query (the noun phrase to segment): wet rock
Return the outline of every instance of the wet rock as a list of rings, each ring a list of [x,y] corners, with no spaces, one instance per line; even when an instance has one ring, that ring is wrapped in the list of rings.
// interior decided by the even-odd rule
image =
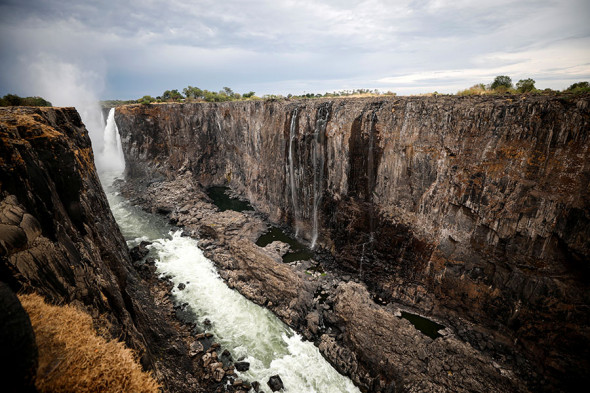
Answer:
[[[273,375],[275,376],[271,376],[267,384],[273,392],[278,391],[284,388],[284,387],[283,383],[279,375]]]
[[[140,244],[134,247],[130,250],[130,255],[133,262],[138,261],[142,259],[148,255],[149,251],[150,250],[146,247],[152,243],[146,241],[142,241]]]
[[[235,362],[234,365],[235,369],[240,372],[244,372],[249,370],[250,364],[249,362],[241,361],[237,361],[239,362]]]
[[[201,359],[202,359],[203,363],[203,367],[208,367],[214,359],[211,353],[208,352],[203,355]]]
[[[256,392],[259,392],[260,388],[260,383],[257,381],[253,381],[251,384],[252,389]]]

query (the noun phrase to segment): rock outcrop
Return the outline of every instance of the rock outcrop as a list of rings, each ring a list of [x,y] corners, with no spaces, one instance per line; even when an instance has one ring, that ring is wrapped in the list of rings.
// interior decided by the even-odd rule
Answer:
[[[299,236],[332,253],[335,267],[365,282],[371,293],[389,302],[398,302],[443,320],[453,328],[456,320],[472,324],[476,329],[456,328],[457,336],[482,350],[498,355],[508,348],[524,354],[538,366],[537,388],[566,390],[587,380],[590,331],[588,276],[590,249],[590,98],[586,96],[522,96],[480,97],[427,97],[246,102],[214,104],[179,104],[120,107],[116,114],[130,176],[158,181],[188,170],[202,186],[228,183],[274,223],[289,224]],[[351,335],[348,348],[356,349]]]
[[[141,279],[132,266],[126,244],[112,215],[95,169],[90,138],[75,108],[21,108],[0,108],[0,281],[7,283],[15,291],[39,293],[49,301],[59,304],[75,304],[87,310],[98,325],[108,330],[113,338],[121,339],[140,354],[142,365],[152,371],[167,391],[199,391],[199,386],[194,376],[194,366],[188,354],[187,346],[177,330],[163,317],[165,308],[157,304],[147,284]]]

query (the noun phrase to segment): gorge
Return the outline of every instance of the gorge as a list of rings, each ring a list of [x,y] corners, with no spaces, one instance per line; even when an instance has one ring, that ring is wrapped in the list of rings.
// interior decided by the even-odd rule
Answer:
[[[2,280],[16,290],[34,290],[57,302],[77,302],[97,315],[107,315],[114,332],[142,354],[142,362],[171,391],[198,391],[200,375],[188,354],[198,340],[164,314],[197,314],[197,329],[213,331],[233,322],[203,321],[206,306],[193,307],[188,299],[196,292],[212,295],[207,304],[220,300],[200,271],[187,280],[172,271],[161,254],[168,247],[189,247],[192,260],[200,253],[214,262],[220,278],[251,300],[269,309],[292,329],[316,344],[323,356],[363,392],[484,392],[572,391],[587,381],[590,343],[588,300],[590,156],[589,147],[590,97],[586,96],[525,96],[399,97],[361,99],[273,100],[240,102],[133,105],[118,107],[108,117],[121,134],[104,133],[122,150],[126,167],[124,181],[116,180],[108,190],[110,207],[138,205],[163,226],[152,237],[148,228],[129,232],[116,212],[123,235],[116,225],[95,172],[90,142],[80,118],[73,109],[2,109]],[[281,258],[290,250],[282,241],[258,246],[257,241],[274,224],[314,249],[301,260]],[[255,210],[219,210],[206,193],[211,186],[228,186],[233,196],[249,202]],[[430,336],[420,333],[409,320],[414,313],[439,323]],[[141,248],[141,240],[151,240],[149,256],[131,260],[124,239]],[[167,290],[153,289],[146,271],[169,278]],[[198,240],[176,235],[165,235],[170,227]],[[237,344],[222,343],[238,358]],[[117,163],[118,154],[104,162]],[[175,301],[173,312],[167,292]]]
[[[460,341],[509,365],[533,390],[567,388],[583,382],[588,369],[588,261],[590,230],[588,215],[589,154],[588,139],[589,110],[587,97],[532,96],[426,97],[247,102],[211,104],[176,104],[120,107],[116,113],[129,174],[136,179],[147,178],[138,201],[168,215],[177,224],[193,228],[195,235],[224,244],[224,232],[202,219],[191,219],[191,198],[173,198],[177,185],[165,181],[182,175],[198,188],[226,184],[245,198],[272,223],[289,226],[294,233],[320,251],[325,266],[366,285],[371,298],[405,306],[443,321]],[[346,319],[333,322],[335,333],[317,332],[325,355],[331,344],[342,353],[326,357],[345,371],[351,352],[358,355],[355,382],[372,389],[392,381],[414,380],[395,367],[397,351],[378,341],[374,353],[362,348],[367,338]],[[314,331],[316,315],[301,296],[291,298],[291,306],[272,304],[271,308],[281,317],[281,308],[298,310],[282,320]],[[262,303],[279,296],[262,280],[257,293],[248,296]],[[253,280],[254,274],[226,274],[229,284],[248,292],[239,281]],[[339,319],[320,312],[319,320]],[[362,290],[349,282],[350,291]],[[242,246],[224,245],[234,251]],[[223,258],[211,256],[220,265]],[[347,286],[335,291],[341,295]],[[428,356],[423,363],[433,363]]]

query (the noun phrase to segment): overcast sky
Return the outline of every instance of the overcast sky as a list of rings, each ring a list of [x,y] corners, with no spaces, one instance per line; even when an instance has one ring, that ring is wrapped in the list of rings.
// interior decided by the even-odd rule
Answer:
[[[200,1],[178,0],[89,1],[81,0],[0,0],[0,94],[41,95],[65,106],[71,94],[68,87],[90,92],[99,99],[132,99],[148,94],[157,96],[167,89],[182,89],[189,85],[217,91],[226,85],[241,93],[253,90],[258,94],[318,93],[343,89],[367,88],[411,94],[435,91],[453,93],[479,82],[490,83],[496,75],[510,75],[514,82],[530,77],[536,80],[538,88],[564,89],[572,83],[590,78],[590,0],[478,0],[373,0],[361,1],[339,0],[204,0]]]

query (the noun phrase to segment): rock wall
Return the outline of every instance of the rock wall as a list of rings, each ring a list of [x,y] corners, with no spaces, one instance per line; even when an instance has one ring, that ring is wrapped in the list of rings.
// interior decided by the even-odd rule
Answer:
[[[452,323],[456,319],[466,320],[539,362],[540,373],[566,388],[587,379],[590,327],[588,282],[590,246],[590,98],[586,96],[522,96],[480,97],[419,97],[286,101],[257,101],[214,104],[176,104],[120,107],[116,114],[130,176],[171,177],[188,168],[204,186],[228,182],[272,221],[290,225],[300,237],[331,252],[336,267],[362,279],[373,293],[388,301],[397,301]]]
[[[167,391],[194,391],[198,388],[192,376],[193,365],[187,355],[188,351],[175,329],[164,319],[162,309],[157,305],[147,285],[133,269],[126,244],[112,215],[95,169],[90,138],[75,108],[16,108],[0,108],[0,281],[7,283],[13,291],[36,292],[56,304],[72,303],[81,306],[92,315],[98,326],[109,329],[111,337],[123,340],[140,354],[143,366],[154,371],[155,375]]]

